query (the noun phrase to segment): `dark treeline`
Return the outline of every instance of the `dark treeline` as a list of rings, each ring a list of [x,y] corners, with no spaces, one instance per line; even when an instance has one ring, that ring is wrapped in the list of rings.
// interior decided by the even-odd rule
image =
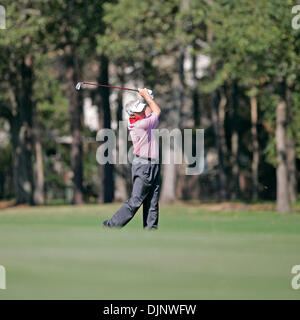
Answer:
[[[188,200],[193,199],[218,201],[233,200],[277,200],[277,211],[291,212],[291,203],[297,201],[300,151],[300,81],[299,65],[300,32],[291,27],[293,1],[243,0],[239,1],[189,0],[152,1],[148,0],[91,1],[77,0],[21,0],[16,2],[1,1],[6,10],[6,29],[0,31],[0,199],[15,199],[17,203],[40,204],[62,200],[76,204],[87,202],[112,202],[126,199],[130,184],[130,165],[108,164],[99,166],[96,161],[96,151],[100,144],[96,139],[97,130],[110,127],[118,133],[119,121],[125,119],[124,105],[130,95],[121,91],[98,88],[75,91],[77,81],[87,80],[128,87],[147,87],[152,89],[162,109],[161,128],[205,128],[205,170],[201,175],[185,176],[185,165],[163,165],[162,176],[161,202],[170,203],[178,199]],[[119,141],[123,144],[125,137],[121,136]]]

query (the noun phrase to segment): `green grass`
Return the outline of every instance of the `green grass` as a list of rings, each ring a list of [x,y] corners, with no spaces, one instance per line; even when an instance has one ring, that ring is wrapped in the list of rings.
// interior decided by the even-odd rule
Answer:
[[[300,214],[281,215],[274,212],[209,212],[191,205],[180,205],[161,208],[160,227],[156,233],[142,230],[141,212],[123,230],[105,230],[100,227],[100,222],[112,215],[119,206],[115,205],[55,206],[19,209],[8,209],[0,211],[0,265],[5,266],[7,274],[7,290],[0,290],[0,299],[300,299],[300,292],[291,288],[291,269],[293,265],[300,264]]]

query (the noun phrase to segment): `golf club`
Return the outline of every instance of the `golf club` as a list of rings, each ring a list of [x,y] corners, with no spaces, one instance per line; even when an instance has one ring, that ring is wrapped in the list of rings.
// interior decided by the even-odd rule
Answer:
[[[76,86],[76,90],[80,90],[82,85],[84,84],[88,85],[99,86],[103,87],[114,88],[122,90],[126,90],[138,92],[138,90],[136,89],[126,88],[115,86],[106,85],[95,83],[90,82],[86,82],[82,81],[84,82],[78,82]]]

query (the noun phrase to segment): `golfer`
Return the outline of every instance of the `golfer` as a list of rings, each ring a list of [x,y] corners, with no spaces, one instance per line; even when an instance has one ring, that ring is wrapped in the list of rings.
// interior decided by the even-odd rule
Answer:
[[[152,130],[158,126],[161,110],[150,94],[152,92],[145,88],[143,89],[138,89],[140,94],[146,102],[146,104],[139,100],[131,101],[126,104],[126,110],[129,115],[128,127],[133,143],[133,151],[134,157],[132,163],[132,175],[133,189],[130,197],[114,215],[112,218],[103,222],[103,227],[123,227],[131,220],[143,203],[143,225],[145,229],[157,229],[158,225],[159,206],[158,202],[159,198],[160,178],[159,149],[158,142]]]

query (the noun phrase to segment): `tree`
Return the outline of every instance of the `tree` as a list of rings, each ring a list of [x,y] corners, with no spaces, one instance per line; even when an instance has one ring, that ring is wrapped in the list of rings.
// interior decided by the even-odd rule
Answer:
[[[217,73],[214,81],[216,86],[226,82],[232,83],[233,91],[233,119],[232,126],[233,130],[232,139],[232,161],[236,198],[239,192],[238,182],[239,178],[238,151],[238,134],[237,123],[238,109],[237,100],[239,95],[237,91],[238,87],[245,88],[250,99],[251,119],[252,149],[252,182],[253,188],[252,195],[253,199],[257,199],[258,195],[258,176],[259,154],[259,145],[257,131],[258,113],[257,94],[261,79],[265,75],[264,60],[263,55],[265,54],[264,37],[265,26],[263,22],[257,25],[257,21],[261,21],[264,10],[263,4],[256,4],[250,1],[242,1],[235,4],[229,2],[224,5],[217,3],[212,3],[209,17],[215,38],[211,45],[210,53],[214,58],[214,62],[218,67]],[[263,35],[257,38],[257,34]]]
[[[96,1],[90,2],[78,0],[74,1],[56,0],[47,3],[43,11],[47,17],[47,22],[46,29],[48,40],[52,45],[54,50],[62,53],[62,62],[64,67],[62,75],[65,81],[65,91],[69,101],[69,109],[72,139],[71,148],[71,165],[73,173],[73,203],[78,204],[83,203],[83,170],[82,161],[83,155],[81,138],[82,130],[82,99],[81,92],[76,92],[75,87],[76,83],[82,79],[84,65],[89,57],[94,54],[96,43],[96,36],[101,27],[102,11],[102,6],[104,1]]]
[[[34,147],[34,136],[35,124],[33,120],[33,116],[35,112],[35,93],[34,89],[35,73],[35,67],[42,55],[39,49],[43,39],[40,38],[40,29],[42,28],[43,18],[40,11],[37,9],[41,5],[41,1],[36,0],[32,1],[20,1],[17,3],[10,3],[6,4],[7,16],[7,28],[5,32],[5,37],[0,37],[0,67],[2,76],[4,81],[1,85],[2,93],[0,97],[1,105],[0,116],[7,118],[10,123],[13,152],[13,166],[14,184],[16,203],[25,203],[34,204],[34,192],[33,163],[36,158]]]
[[[101,185],[99,191],[98,201],[106,203],[108,202],[112,202],[114,198],[114,168],[113,164],[107,163],[103,166],[105,167],[99,166]],[[99,119],[100,129],[111,129],[111,116],[109,96],[110,96],[110,92],[109,88],[99,87],[96,102],[98,106],[98,113]],[[109,84],[109,60],[105,55],[101,55],[99,59],[100,61],[99,65],[100,69],[99,73],[98,82],[104,84]]]
[[[213,4],[211,13],[214,32],[217,36],[212,45],[211,53],[219,64],[218,73],[214,83],[217,85],[229,79],[237,81],[245,88],[250,98],[253,147],[252,171],[253,181],[253,199],[257,198],[258,178],[258,150],[257,119],[257,95],[262,86],[272,86],[274,92],[278,93],[280,97],[277,107],[277,147],[278,161],[277,184],[278,188],[277,201],[284,204],[278,205],[278,211],[289,211],[289,201],[288,188],[282,187],[287,186],[288,176],[287,163],[283,160],[287,158],[286,139],[286,129],[280,125],[281,120],[287,120],[287,114],[286,91],[281,89],[283,85],[294,81],[297,70],[296,65],[298,59],[295,34],[290,28],[289,3],[261,1],[257,3],[248,0],[244,0],[237,3],[228,3],[222,6],[216,3]]]
[[[290,144],[294,149],[294,143],[288,143],[288,133],[289,117],[289,112],[290,98],[288,92],[288,87],[295,87],[296,80],[299,76],[299,34],[290,28],[290,9],[293,3],[292,1],[288,1],[283,4],[278,0],[268,4],[268,11],[272,27],[272,32],[275,40],[269,43],[272,54],[268,59],[270,66],[268,70],[269,77],[274,84],[278,94],[278,103],[276,109],[276,114],[277,118],[276,125],[277,172],[277,211],[282,212],[291,212],[291,195],[289,185],[293,180],[289,171],[288,159],[291,154]],[[297,154],[294,152],[293,157]]]

